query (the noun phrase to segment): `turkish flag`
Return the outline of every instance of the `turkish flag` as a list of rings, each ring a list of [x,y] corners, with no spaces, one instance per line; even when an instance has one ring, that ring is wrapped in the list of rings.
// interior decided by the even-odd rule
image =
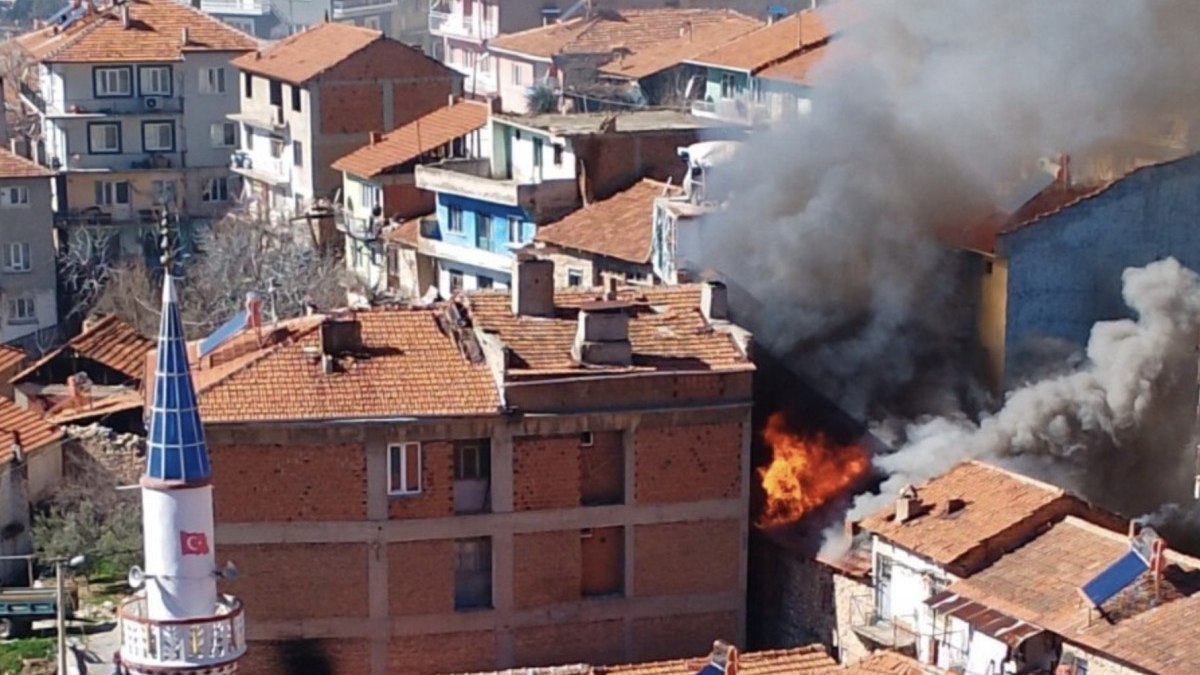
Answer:
[[[206,555],[209,551],[206,534],[202,532],[193,532],[181,531],[180,535],[182,552],[183,555]]]

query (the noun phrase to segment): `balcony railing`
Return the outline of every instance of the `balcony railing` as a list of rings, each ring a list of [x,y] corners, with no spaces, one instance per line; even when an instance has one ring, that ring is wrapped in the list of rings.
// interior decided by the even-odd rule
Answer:
[[[335,221],[338,230],[359,241],[373,242],[379,239],[382,228],[387,222],[382,218],[370,219],[353,216],[343,208],[338,208]]]
[[[268,0],[202,0],[201,9],[206,12],[222,14],[253,15],[265,15],[271,11],[271,6]]]
[[[417,187],[428,191],[455,194],[498,204],[520,207],[540,222],[546,222],[562,215],[578,206],[580,199],[577,182],[573,179],[561,179],[530,181],[515,181],[509,172],[493,172],[489,159],[452,159],[433,164],[416,166],[415,181]]]
[[[429,32],[435,35],[464,38],[475,40],[481,40],[490,39],[496,36],[498,32],[495,25],[478,14],[466,15],[444,11],[438,11],[431,9],[429,13]]]
[[[333,12],[333,18],[338,19],[344,18],[347,15],[354,15],[363,12],[376,11],[396,5],[396,0],[333,0],[332,6]]]
[[[147,97],[110,99],[75,99],[65,101],[61,108],[55,103],[41,109],[49,116],[54,117],[94,117],[140,115],[181,114],[184,110],[184,101],[182,97],[174,96],[151,96]]]
[[[766,122],[769,118],[769,109],[765,104],[751,101],[747,96],[730,99],[720,99],[715,101],[703,100],[694,101],[691,106],[692,114],[699,117],[716,118],[724,120],[751,123]]]
[[[22,81],[19,85],[20,96],[40,112],[46,113],[46,105],[41,93]]]
[[[51,169],[58,170],[80,172],[104,172],[119,171],[164,170],[180,167],[180,163],[173,153],[123,153],[117,154],[73,155],[67,158],[65,164],[60,157],[52,157],[47,161]]]
[[[222,596],[214,609],[214,616],[174,621],[156,621],[148,617],[145,595],[140,593],[121,604],[118,615],[122,635],[121,654],[127,665],[160,668],[164,670],[191,668],[199,666],[219,666],[236,660],[245,653],[245,622],[240,600],[229,596]]]
[[[230,167],[233,172],[250,179],[279,186],[290,184],[290,164],[281,157],[275,157],[257,160],[244,151],[238,150],[231,155]]]

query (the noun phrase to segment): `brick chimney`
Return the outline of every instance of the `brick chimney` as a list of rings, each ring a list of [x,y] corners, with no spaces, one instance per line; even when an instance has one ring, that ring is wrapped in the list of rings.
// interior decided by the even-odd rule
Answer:
[[[1070,163],[1070,156],[1064,152],[1059,158],[1059,169],[1056,177],[1059,189],[1066,190],[1071,187],[1072,183]]]
[[[632,362],[632,348],[629,338],[629,318],[627,312],[630,304],[621,302],[603,301],[584,304],[579,310],[576,335],[572,349],[572,357],[582,365],[615,366],[629,366]]]
[[[348,317],[329,317],[322,322],[320,333],[320,347],[322,355],[331,357],[359,351],[362,346],[361,322],[352,316]]]
[[[255,291],[251,291],[246,294],[245,304],[246,314],[246,328],[252,328],[257,329],[262,326],[262,299]]]
[[[700,307],[704,318],[710,322],[717,321],[725,321],[729,320],[727,286],[721,281],[707,281],[702,285]]]
[[[368,141],[369,145],[374,145],[382,140],[382,134],[378,131],[370,131],[368,134]]]
[[[915,518],[920,515],[921,503],[918,497],[916,489],[913,486],[909,485],[903,488],[896,502],[895,509],[895,523],[905,523]]]
[[[530,253],[518,253],[513,264],[511,291],[511,311],[516,316],[553,316],[555,311],[554,298],[554,264],[552,260],[540,259]]]
[[[120,11],[122,26],[123,28],[128,29],[130,26],[130,20],[129,7],[127,3],[123,3],[121,6]]]

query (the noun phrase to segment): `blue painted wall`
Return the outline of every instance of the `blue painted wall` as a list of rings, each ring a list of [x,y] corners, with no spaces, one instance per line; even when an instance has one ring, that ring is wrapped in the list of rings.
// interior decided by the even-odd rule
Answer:
[[[484,248],[494,253],[509,254],[509,217],[516,217],[520,219],[520,243],[527,243],[533,239],[536,226],[522,209],[438,192],[436,207],[438,230],[434,238],[457,245],[474,248]],[[448,226],[450,208],[460,208],[463,214],[463,227],[461,232],[450,232]],[[491,246],[479,246],[479,222],[485,219],[491,221]]]
[[[1192,270],[1200,271],[1200,154],[1138,170],[1099,194],[1062,211],[1000,237],[996,251],[1009,261],[1006,333],[1006,353],[1011,354],[1030,338],[1046,336],[1085,345],[1094,322],[1132,316],[1121,297],[1121,271],[1172,255]]]

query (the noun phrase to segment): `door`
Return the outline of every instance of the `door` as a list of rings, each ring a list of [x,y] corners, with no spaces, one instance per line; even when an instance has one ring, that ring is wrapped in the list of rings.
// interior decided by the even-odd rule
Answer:
[[[533,179],[535,183],[541,183],[543,174],[543,162],[544,144],[542,138],[533,138]]]
[[[892,562],[890,558],[879,556],[878,561],[878,572],[876,584],[876,619],[890,621],[892,616],[891,603]]]

